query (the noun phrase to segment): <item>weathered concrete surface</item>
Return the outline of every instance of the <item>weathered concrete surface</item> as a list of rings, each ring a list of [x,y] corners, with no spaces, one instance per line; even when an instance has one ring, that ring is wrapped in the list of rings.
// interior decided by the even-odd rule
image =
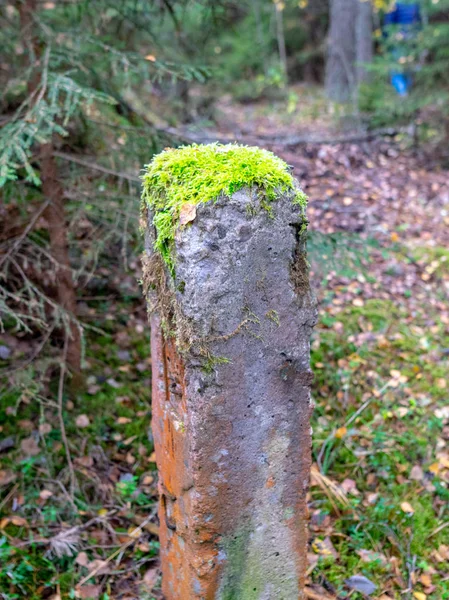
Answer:
[[[260,207],[255,192],[239,191],[233,197],[198,206],[196,220],[176,233],[176,301],[199,341],[185,357],[179,356],[173,339],[164,340],[157,313],[152,316],[153,393],[153,427],[160,482],[160,515],[163,590],[167,600],[295,600],[303,598],[303,580],[306,567],[306,503],[310,464],[310,395],[309,340],[317,313],[307,285],[295,285],[293,263],[297,260],[299,212],[287,194],[272,204],[273,217]],[[198,347],[207,348],[215,358],[206,368]]]

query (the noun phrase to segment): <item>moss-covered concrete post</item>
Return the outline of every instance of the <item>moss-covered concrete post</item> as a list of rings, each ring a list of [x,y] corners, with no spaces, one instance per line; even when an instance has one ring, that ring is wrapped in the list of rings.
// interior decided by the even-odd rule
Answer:
[[[144,176],[144,202],[148,249],[142,265],[151,318],[153,381],[153,428],[159,475],[160,505],[159,512],[163,589],[166,600],[297,600],[303,598],[303,581],[306,568],[307,520],[306,498],[310,464],[310,394],[309,339],[317,315],[308,284],[307,264],[304,253],[305,198],[283,161],[267,151],[233,145],[215,145],[166,150],[151,162]]]

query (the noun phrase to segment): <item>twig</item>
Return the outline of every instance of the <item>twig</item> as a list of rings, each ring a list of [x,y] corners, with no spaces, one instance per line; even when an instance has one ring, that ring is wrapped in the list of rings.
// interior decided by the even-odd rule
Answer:
[[[71,457],[63,416],[63,400],[64,380],[66,369],[66,362],[68,347],[68,333],[66,330],[65,337],[63,355],[60,368],[60,375],[58,387],[58,398],[57,402],[58,406],[58,416],[61,432],[61,436],[63,441],[70,477],[70,496],[73,502],[75,490],[77,486],[77,481]]]
[[[104,561],[100,564],[87,575],[78,583],[77,587],[81,587],[83,585],[98,573],[102,569],[108,564],[118,555],[128,548],[131,544],[135,543],[137,539],[136,534],[140,533],[145,526],[154,516],[153,514],[150,514],[139,526],[129,533],[131,539],[122,545],[114,552]]]
[[[372,401],[375,397],[376,396],[370,396],[359,408],[347,421],[345,424],[346,429],[358,416],[359,416]],[[379,396],[389,387],[390,383],[389,380],[379,391]]]
[[[42,214],[50,203],[50,200],[46,200],[41,206],[30,221],[20,236],[19,236],[10,249],[3,257],[0,261],[0,268],[21,243],[31,230],[34,226],[37,221]]]
[[[306,597],[310,600],[335,600],[335,596],[322,595],[322,594],[316,592],[309,587],[305,586],[305,593]]]
[[[449,526],[449,521],[440,525],[428,536],[429,538],[435,535],[444,529]]]
[[[9,370],[0,370],[0,376],[2,377],[6,376],[23,369],[34,361],[34,360],[39,354],[47,342],[51,335],[55,327],[52,327],[47,333],[43,340],[29,358],[15,367]]]
[[[383,136],[394,137],[408,128],[381,128],[370,131],[361,131],[346,135],[339,136],[317,137],[305,135],[299,136],[293,136],[281,138],[277,136],[267,135],[260,135],[256,137],[246,136],[242,133],[233,134],[227,137],[223,137],[218,134],[207,134],[197,135],[180,131],[176,128],[168,127],[160,130],[160,131],[187,142],[192,143],[208,143],[216,141],[223,143],[230,143],[234,141],[238,141],[242,142],[243,137],[252,143],[261,145],[269,143],[277,146],[290,147],[309,144],[326,145],[367,142],[379,137]]]
[[[52,483],[58,485],[63,493],[67,498],[75,512],[76,513],[78,513],[78,509],[73,499],[65,487],[62,482],[57,479],[37,478],[35,479],[40,480],[41,480],[45,482]]]
[[[120,178],[141,184],[141,181],[139,177],[128,173],[123,172],[119,172],[108,168],[93,162],[82,159],[75,155],[56,151],[52,154],[57,157],[67,161],[76,163],[86,167],[93,170],[97,170],[104,173]]]
[[[15,484],[13,487],[5,497],[0,504],[0,511],[3,507],[9,500],[18,488],[18,484]]]

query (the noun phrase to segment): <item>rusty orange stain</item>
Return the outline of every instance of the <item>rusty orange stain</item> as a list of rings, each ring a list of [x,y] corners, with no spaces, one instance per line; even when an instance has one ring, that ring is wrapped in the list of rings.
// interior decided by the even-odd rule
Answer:
[[[217,534],[213,526],[208,529],[195,532],[190,522],[192,511],[189,490],[194,489],[189,462],[188,439],[185,432],[187,421],[186,393],[184,361],[177,351],[172,340],[164,338],[158,317],[154,314],[151,319],[151,345],[153,373],[152,388],[152,425],[159,476],[159,489],[160,499],[159,508],[161,559],[163,574],[163,592],[166,599],[173,600],[214,600],[218,584],[217,547]]]
[[[266,482],[266,487],[270,489],[270,488],[274,487],[275,483],[275,480],[273,476],[269,476]]]

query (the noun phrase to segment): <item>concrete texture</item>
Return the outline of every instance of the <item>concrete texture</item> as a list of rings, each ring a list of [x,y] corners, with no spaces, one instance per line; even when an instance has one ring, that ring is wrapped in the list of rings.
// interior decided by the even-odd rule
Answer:
[[[153,427],[159,472],[163,589],[166,600],[301,600],[306,567],[307,521],[306,497],[310,466],[310,387],[309,346],[311,330],[316,320],[316,308],[307,285],[298,285],[294,267],[301,249],[298,245],[299,211],[287,193],[272,204],[272,217],[261,207],[255,191],[243,190],[227,198],[198,206],[195,220],[176,233],[176,301],[197,341],[185,356],[176,351],[176,339],[162,336],[159,314],[152,314],[153,400]],[[149,224],[149,248],[154,234]]]

